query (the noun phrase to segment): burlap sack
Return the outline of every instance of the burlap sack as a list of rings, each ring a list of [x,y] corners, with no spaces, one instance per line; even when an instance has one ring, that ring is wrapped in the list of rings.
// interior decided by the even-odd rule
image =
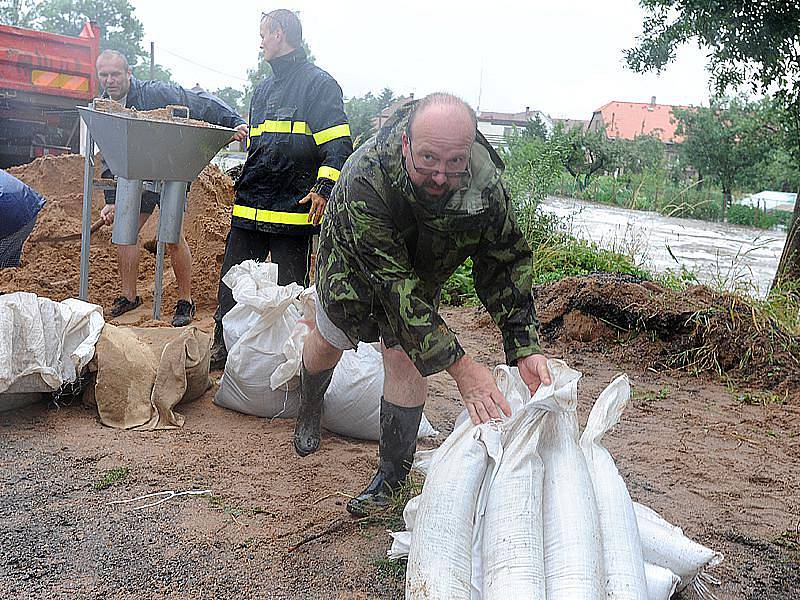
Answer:
[[[85,401],[96,405],[102,423],[115,428],[149,430],[182,427],[185,417],[173,410],[178,403],[198,399],[211,385],[209,371],[211,336],[195,327],[175,328],[128,328],[106,324],[96,347],[96,357],[91,366],[96,372],[96,383],[93,394],[86,394]]]

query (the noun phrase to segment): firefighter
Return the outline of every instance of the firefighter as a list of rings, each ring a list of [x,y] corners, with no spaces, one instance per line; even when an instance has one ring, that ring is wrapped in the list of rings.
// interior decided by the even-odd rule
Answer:
[[[352,148],[349,126],[344,112],[342,90],[331,75],[310,63],[303,48],[302,27],[297,15],[289,10],[279,9],[262,15],[260,26],[261,47],[273,73],[255,88],[249,111],[250,129],[248,155],[237,183],[231,225],[220,275],[215,331],[211,363],[213,369],[223,368],[227,357],[223,334],[222,319],[235,304],[231,290],[221,281],[229,269],[247,259],[265,260],[269,254],[278,267],[278,284],[283,285],[293,282],[308,285],[312,235],[317,233],[327,199]]]

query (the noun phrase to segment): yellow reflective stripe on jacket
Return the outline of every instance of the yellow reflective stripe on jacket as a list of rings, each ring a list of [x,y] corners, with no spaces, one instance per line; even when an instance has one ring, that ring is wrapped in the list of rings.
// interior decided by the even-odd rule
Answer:
[[[321,145],[331,140],[343,137],[350,137],[350,129],[348,124],[337,125],[321,131],[317,133],[313,133],[307,123],[302,121],[283,121],[267,120],[250,129],[250,138],[259,136],[263,133],[296,134],[313,136],[316,144]]]
[[[327,166],[323,166],[319,168],[317,178],[325,178],[329,179],[333,181],[337,181],[340,175],[340,171],[334,168]]]
[[[264,133],[277,133],[290,134],[313,135],[307,123],[302,121],[287,121],[265,120],[264,122],[250,129],[250,137],[256,137]]]
[[[301,213],[274,211],[243,206],[238,204],[233,206],[233,216],[255,221],[260,222],[286,224],[291,225],[310,226],[314,225],[308,221],[308,213]]]
[[[317,145],[321,145],[331,140],[343,137],[350,137],[350,129],[348,124],[341,124],[328,128],[312,135]]]

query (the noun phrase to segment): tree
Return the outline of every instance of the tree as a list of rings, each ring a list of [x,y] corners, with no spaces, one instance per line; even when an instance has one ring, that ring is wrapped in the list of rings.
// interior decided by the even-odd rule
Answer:
[[[756,92],[767,93],[774,88],[776,97],[783,106],[786,150],[790,153],[796,164],[800,165],[800,29],[800,3],[793,0],[728,0],[724,2],[704,0],[639,0],[645,12],[642,35],[637,39],[638,45],[624,52],[629,67],[638,73],[653,70],[660,72],[674,59],[677,47],[692,40],[709,51],[712,82],[718,95],[747,84]],[[792,222],[773,286],[784,280],[800,280],[800,202],[796,202],[793,224]]]
[[[171,70],[156,63],[154,66],[153,80],[162,81],[166,83],[177,84],[172,77]],[[133,67],[133,73],[136,78],[142,80],[149,80],[151,79],[149,62],[145,61]]]
[[[534,137],[545,140],[549,137],[549,133],[545,124],[538,112],[533,119],[529,119],[525,126],[525,134]]]
[[[143,24],[133,15],[134,9],[128,0],[46,0],[38,4],[35,22],[36,28],[61,34],[77,36],[88,19],[94,21],[101,27],[101,36],[100,43],[101,49],[114,49],[124,54],[131,65],[135,65],[147,56],[141,44],[143,37]]]
[[[212,93],[225,102],[235,110],[241,114],[243,110],[241,103],[244,93],[244,91],[228,86],[217,90]]]
[[[361,97],[354,97],[345,101],[345,111],[347,115],[354,146],[358,146],[372,136],[375,131],[375,125],[374,121],[381,111],[396,100],[391,89],[385,87],[377,97],[370,92]]]
[[[0,0],[0,23],[13,26],[30,28],[33,24],[35,17],[35,9],[38,3],[34,0]]]
[[[634,140],[619,139],[615,141],[619,146],[619,164],[624,173],[637,174],[663,167],[665,160],[665,152],[664,143],[658,138],[652,135],[643,134],[636,136]]]
[[[563,171],[563,154],[565,147],[556,140],[548,140],[543,136],[524,130],[518,130],[508,138],[508,145],[500,151],[506,167],[504,180],[511,197],[518,208],[522,209],[530,203],[537,205],[553,190]]]
[[[764,111],[759,104],[751,103],[741,98],[716,100],[709,107],[674,109],[674,114],[678,122],[676,133],[685,137],[680,146],[680,153],[687,163],[696,169],[701,179],[709,178],[715,181],[723,188],[723,216],[731,204],[733,187],[744,181],[744,177],[750,167],[761,160],[768,148],[763,119]]]
[[[580,128],[567,129],[560,122],[555,128],[549,142],[557,147],[564,167],[575,179],[580,189],[584,190],[588,187],[591,177],[596,174],[616,169],[619,165],[620,153],[620,148],[613,140],[609,140],[604,131],[585,131]]]

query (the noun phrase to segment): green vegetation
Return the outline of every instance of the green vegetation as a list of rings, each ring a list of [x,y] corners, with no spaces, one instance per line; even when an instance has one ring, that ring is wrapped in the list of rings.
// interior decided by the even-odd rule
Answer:
[[[125,478],[129,475],[129,468],[125,467],[119,467],[106,471],[103,475],[94,485],[94,489],[98,491],[106,489],[121,482]]]
[[[710,3],[705,0],[639,0],[644,11],[643,32],[637,39],[637,46],[624,51],[628,67],[639,73],[650,71],[661,72],[675,58],[677,48],[688,43],[696,44],[707,51],[712,84],[718,98],[731,90],[736,91],[746,86],[756,93],[774,95],[773,105],[774,114],[767,127],[772,144],[780,147],[782,151],[769,153],[769,160],[791,164],[796,174],[800,163],[800,63],[797,59],[797,49],[800,42],[800,7],[797,3],[773,0],[758,2],[734,2]],[[800,204],[798,202],[773,284],[775,288],[788,281],[800,281]]]
[[[208,498],[209,506],[212,509],[233,517],[246,516],[253,516],[261,514],[266,514],[270,516],[276,516],[260,506],[250,507],[231,506],[225,497],[213,495]]]
[[[378,512],[374,512],[367,516],[357,519],[357,523],[363,530],[372,525],[379,525],[383,530],[400,531],[405,529],[405,525],[403,517],[403,511],[408,501],[422,492],[423,483],[412,472],[412,476],[408,477],[398,490],[393,494],[389,506],[385,509]]]
[[[375,133],[376,129],[374,121],[383,109],[387,107],[397,99],[391,89],[385,87],[378,95],[374,95],[370,92],[361,97],[353,97],[346,100],[344,108],[348,118],[354,147],[357,147]]]
[[[384,558],[378,559],[373,562],[379,576],[379,577],[393,581],[402,582],[405,580],[407,564],[407,560]]]

